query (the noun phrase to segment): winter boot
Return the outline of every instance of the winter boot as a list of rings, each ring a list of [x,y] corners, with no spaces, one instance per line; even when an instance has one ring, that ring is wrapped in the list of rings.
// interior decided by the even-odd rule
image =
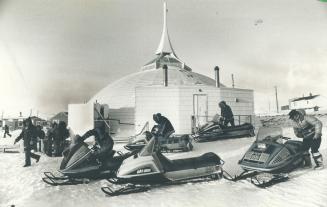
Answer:
[[[311,168],[312,167],[311,158],[309,152],[305,152],[303,155],[303,168]]]
[[[323,160],[322,156],[319,152],[317,153],[313,153],[313,158],[315,162],[316,166],[315,165],[314,169],[320,169],[324,168],[323,164]]]
[[[39,154],[36,158],[36,163],[38,163],[40,159],[41,156]]]

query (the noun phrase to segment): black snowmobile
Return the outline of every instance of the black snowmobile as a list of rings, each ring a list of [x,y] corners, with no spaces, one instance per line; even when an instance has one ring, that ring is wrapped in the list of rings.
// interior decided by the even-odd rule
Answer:
[[[230,126],[226,127],[221,124],[218,122],[213,122],[211,121],[205,125],[200,128],[193,136],[196,142],[203,142],[214,141],[222,139],[234,138],[251,137],[255,136],[254,130],[254,126],[252,124],[248,123],[240,124],[242,125]]]
[[[60,165],[59,171],[61,175],[57,176],[50,172],[44,172],[45,177],[41,179],[48,184],[56,186],[57,185],[68,185],[79,184],[87,182],[91,179],[103,179],[107,178],[114,177],[123,160],[135,154],[135,152],[131,152],[124,154],[120,152],[112,151],[105,161],[100,162],[96,157],[92,156],[92,151],[97,149],[96,145],[90,149],[89,145],[83,142],[79,142],[79,143],[71,145],[70,148],[66,149],[63,153],[64,156]]]
[[[301,141],[294,141],[282,136],[282,129],[279,127],[261,127],[259,130],[256,141],[251,146],[239,162],[239,165],[245,170],[239,175],[234,178],[228,177],[235,181],[249,178],[253,184],[259,187],[268,187],[280,182],[288,180],[288,174],[295,169],[303,166],[304,160]]]
[[[164,156],[158,149],[157,145],[158,141],[156,137],[151,139],[145,147],[141,151],[141,152],[125,160],[117,172],[117,177],[109,179],[107,180],[112,184],[116,184],[106,187],[101,187],[102,191],[108,195],[113,196],[124,194],[146,191],[152,187],[165,184],[176,184],[188,182],[198,182],[209,179],[217,179],[221,178],[223,173],[222,166],[224,162],[219,156],[212,152],[206,153],[198,157],[194,157],[183,159],[171,160]],[[118,190],[114,187],[118,185]]]

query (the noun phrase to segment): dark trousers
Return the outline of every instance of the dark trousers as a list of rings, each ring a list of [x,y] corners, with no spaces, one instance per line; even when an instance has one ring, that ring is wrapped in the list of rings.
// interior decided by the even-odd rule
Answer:
[[[41,140],[38,140],[38,144],[37,142],[38,147],[37,147],[39,152],[42,152]]]
[[[226,126],[230,123],[233,128],[235,126],[234,119],[235,118],[231,118],[229,119],[225,119],[223,124],[225,125],[223,126]]]
[[[319,148],[321,144],[321,138],[316,139],[310,138],[305,138],[307,139],[303,139],[302,148],[303,151],[308,151],[311,147],[311,153],[317,153]]]
[[[31,148],[25,148],[25,165],[31,165],[31,158],[36,159],[40,158],[38,157],[40,156],[31,152]]]
[[[62,156],[63,148],[63,142],[62,142],[59,140],[55,140],[54,142],[54,146],[55,156]]]
[[[11,136],[11,135],[8,131],[4,131],[6,132],[4,133],[3,138],[7,138],[6,137],[7,134],[10,138]]]

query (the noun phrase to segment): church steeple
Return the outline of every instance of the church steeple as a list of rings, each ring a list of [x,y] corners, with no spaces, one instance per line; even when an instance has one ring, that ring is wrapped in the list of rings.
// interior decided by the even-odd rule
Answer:
[[[156,51],[156,55],[165,54],[170,54],[176,57],[177,59],[177,55],[175,53],[170,40],[168,31],[167,22],[167,13],[168,11],[166,2],[164,2],[163,20],[163,28],[161,37],[160,42]]]
[[[164,1],[163,23],[163,28],[161,37],[160,42],[155,54],[157,55],[157,57],[146,64],[142,67],[142,70],[158,69],[163,67],[163,65],[167,65],[169,69],[170,68],[173,67],[183,69],[191,72],[191,68],[189,67],[182,61],[178,58],[173,48],[169,37],[167,23],[167,11],[168,13],[166,1],[165,3]]]

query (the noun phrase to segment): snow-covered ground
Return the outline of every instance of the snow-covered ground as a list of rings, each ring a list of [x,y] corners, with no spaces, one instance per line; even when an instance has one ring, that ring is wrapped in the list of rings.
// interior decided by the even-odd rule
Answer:
[[[32,167],[27,168],[23,168],[24,160],[24,153],[0,153],[0,206],[6,207],[11,205],[29,207],[56,207],[60,206],[64,207],[77,206],[81,207],[92,206],[96,207],[108,206],[112,207],[119,206],[154,206],[158,207],[163,206],[221,206],[236,207],[243,206],[256,207],[287,206],[306,207],[310,206],[317,207],[327,206],[327,168],[319,171],[309,170],[295,172],[289,181],[282,183],[266,189],[260,189],[245,181],[241,181],[236,183],[225,180],[211,181],[200,183],[194,183],[172,186],[166,186],[152,189],[148,192],[112,197],[105,196],[100,187],[109,184],[103,180],[91,182],[87,184],[72,186],[58,186],[54,187],[46,184],[41,180],[42,172],[47,171],[56,171],[62,158],[50,158],[43,155],[39,163],[33,162]],[[167,156],[171,158],[184,157],[199,155],[205,152],[212,151],[218,154],[226,163],[224,168],[233,174],[238,174],[241,170],[237,163],[242,156],[254,140],[254,138],[243,138],[241,139],[234,139],[204,143],[196,143],[194,151],[185,153],[171,153]],[[325,135],[320,149],[325,159],[327,155],[326,137]],[[0,145],[13,143],[14,138],[0,138]],[[285,136],[293,137],[291,128],[284,129]],[[15,131],[13,137],[17,136],[19,132]],[[326,127],[324,127],[323,134],[326,135]]]

